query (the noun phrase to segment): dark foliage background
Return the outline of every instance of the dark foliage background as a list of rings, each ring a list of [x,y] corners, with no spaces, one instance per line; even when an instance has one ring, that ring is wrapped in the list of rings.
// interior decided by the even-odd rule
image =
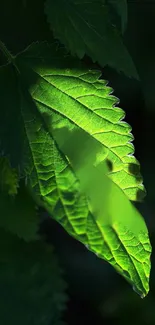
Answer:
[[[115,94],[120,100],[120,106],[126,111],[126,121],[132,125],[135,140],[136,156],[140,162],[142,173],[147,191],[147,196],[144,203],[137,206],[145,218],[149,229],[153,249],[152,260],[152,268],[150,284],[150,292],[147,297],[143,300],[137,295],[121,276],[116,273],[110,265],[99,259],[84,247],[73,239],[57,224],[45,215],[44,211],[39,212],[46,217],[41,226],[40,232],[46,236],[46,240],[54,245],[59,257],[60,264],[65,269],[65,279],[68,284],[68,293],[70,298],[68,304],[68,309],[64,315],[64,319],[68,325],[101,324],[129,325],[132,324],[151,325],[155,324],[155,314],[154,310],[155,300],[155,258],[154,254],[155,234],[155,223],[154,219],[155,209],[155,195],[154,191],[155,175],[154,165],[155,157],[155,94],[154,90],[155,84],[155,51],[154,32],[155,10],[155,1],[143,0],[128,0],[128,26],[124,36],[125,43],[132,57],[140,76],[141,81],[136,81],[116,72],[108,67],[102,69],[103,74],[103,78],[108,79],[110,84],[115,90]],[[0,38],[14,54],[22,50],[33,41],[40,40],[46,40],[50,42],[52,38],[44,13],[44,0],[1,0],[0,5]],[[84,60],[87,64],[91,64],[90,58],[85,57]],[[4,58],[0,57],[1,65]]]

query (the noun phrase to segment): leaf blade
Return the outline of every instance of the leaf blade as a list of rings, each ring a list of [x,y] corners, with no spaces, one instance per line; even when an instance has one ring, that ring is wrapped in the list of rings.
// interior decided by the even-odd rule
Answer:
[[[118,1],[112,0],[108,0],[108,3],[114,10],[121,19],[121,25],[122,33],[124,33],[126,29],[128,17],[128,10],[127,1],[125,0],[121,0],[117,2]]]
[[[60,0],[56,2],[49,0],[47,0],[45,4],[45,11],[49,23],[54,33],[55,37],[59,39],[73,55],[77,55],[81,59],[86,54],[92,58],[93,62],[98,62],[103,67],[107,64],[118,71],[123,72],[129,76],[139,79],[136,69],[132,60],[115,26],[110,22],[109,9],[105,2],[101,1],[91,0],[89,3],[83,0],[77,1],[73,0],[65,1]]]
[[[37,86],[30,85],[30,91],[35,101],[38,110],[42,115],[42,109],[46,125],[46,116],[49,121],[47,125],[53,125],[53,129],[49,128],[52,134],[54,128],[58,129],[60,124],[69,128],[78,127],[89,134],[107,149],[107,159],[114,161],[113,169],[109,176],[117,185],[121,187],[131,200],[141,200],[145,194],[144,188],[142,184],[142,179],[139,168],[139,164],[133,155],[134,149],[132,142],[133,138],[130,126],[122,120],[125,114],[121,108],[115,107],[119,100],[111,94],[113,90],[107,86],[107,82],[103,80],[99,80],[100,75],[99,71],[88,70],[83,67],[77,69],[74,61],[70,68],[67,68],[67,65],[70,60],[70,55],[63,60],[61,59],[62,68],[58,70],[52,66],[49,74],[48,65],[42,63],[40,68],[40,64],[35,62],[28,57],[29,64],[32,65],[34,70],[39,81]],[[124,184],[120,185],[120,178],[124,178]],[[33,46],[28,51],[27,56],[33,50]],[[40,93],[44,94],[40,99]],[[74,112],[79,112],[77,116]],[[38,53],[39,58],[42,55]],[[57,64],[54,56],[54,62]],[[36,44],[36,50],[38,48]]]
[[[126,197],[126,187],[130,190],[132,184],[134,192],[128,192],[129,198],[136,199],[136,194],[138,190],[143,188],[139,171],[131,170],[129,174],[129,165],[140,166],[133,156],[133,146],[129,142],[133,138],[130,133],[130,126],[120,121],[124,116],[124,111],[113,106],[119,101],[110,95],[112,89],[107,87],[106,82],[98,80],[100,75],[98,71],[88,71],[82,66],[78,67],[77,63],[68,56],[64,56],[45,45],[34,44],[23,53],[16,57],[16,64],[20,72],[18,94],[20,98],[18,108],[23,120],[22,127],[23,145],[22,160],[19,154],[19,162],[22,172],[26,174],[31,193],[37,203],[46,208],[55,219],[73,236],[86,245],[90,245],[90,249],[111,263],[129,282],[134,283],[140,294],[146,295],[149,289],[148,278],[150,267],[150,259],[151,248],[146,227],[144,221],[139,223],[146,238],[146,245],[143,249],[139,269],[141,273],[137,275],[136,267],[132,266],[131,253],[123,253],[126,258],[119,258],[122,251],[118,251],[120,246],[114,224],[121,237],[121,231],[117,229],[123,215],[127,214],[125,210],[127,203],[128,214],[132,222],[135,216],[137,221],[140,217]],[[102,213],[102,204],[99,215],[93,210],[95,206],[94,193],[90,193],[91,199],[88,205],[88,193],[81,192],[80,181],[77,171],[76,166],[72,166],[70,154],[63,151],[59,139],[56,131],[61,131],[64,127],[73,132],[80,131],[86,133],[89,138],[97,144],[97,151],[92,158],[96,157],[98,164],[112,161],[112,168],[107,173],[103,172],[103,180],[107,176],[110,190],[107,197],[102,198],[105,205],[104,211],[110,213],[112,221]],[[122,196],[124,203],[120,219],[116,214],[116,207],[118,196]],[[121,179],[122,171],[126,173],[125,186]],[[110,195],[118,187],[120,187],[118,195]],[[143,240],[134,234],[139,246]],[[110,250],[105,239],[110,231],[108,239],[110,243]],[[116,173],[120,175],[117,180],[112,176]],[[139,253],[138,247],[135,253],[133,248],[134,257]],[[95,244],[92,238],[96,232]],[[119,146],[121,140],[124,147]],[[122,234],[121,241],[125,241]],[[124,259],[128,262],[124,266]],[[5,109],[9,112],[10,106]],[[99,252],[97,246],[99,239]],[[111,224],[106,224],[109,219]],[[131,234],[133,229],[131,224]],[[80,155],[76,157],[80,159]]]

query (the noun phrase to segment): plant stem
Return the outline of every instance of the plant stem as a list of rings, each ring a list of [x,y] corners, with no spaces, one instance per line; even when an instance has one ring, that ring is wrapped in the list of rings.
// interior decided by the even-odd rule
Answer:
[[[12,63],[13,65],[16,69],[19,74],[20,74],[20,72],[18,68],[18,67],[15,62],[15,56],[12,55],[2,41],[0,39],[0,49],[3,54],[7,59],[8,64],[9,63]]]
[[[9,62],[13,62],[14,58],[8,50],[2,41],[0,39],[0,49]]]

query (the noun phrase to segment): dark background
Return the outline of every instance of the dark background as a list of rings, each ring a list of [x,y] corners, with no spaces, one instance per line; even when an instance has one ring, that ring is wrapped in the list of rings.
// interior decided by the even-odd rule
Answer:
[[[70,298],[68,304],[68,308],[64,316],[64,320],[70,325],[99,324],[114,324],[125,325],[132,324],[151,325],[155,324],[155,257],[153,252],[152,257],[152,267],[150,283],[150,291],[147,297],[142,300],[132,289],[130,285],[105,262],[99,259],[85,248],[82,244],[73,239],[55,222],[50,219],[46,219],[41,226],[41,232],[47,235],[47,241],[52,242],[58,254],[60,263],[65,271],[65,278],[68,284],[68,293]],[[152,245],[154,250],[155,236],[155,224],[154,220],[155,208],[155,195],[154,191],[155,175],[154,163],[155,155],[155,47],[154,33],[155,13],[155,1],[144,0],[136,1],[128,1],[128,26],[124,38],[125,43],[132,57],[138,71],[141,81],[136,81],[116,72],[108,67],[102,69],[103,74],[103,78],[109,80],[109,85],[115,89],[114,95],[120,99],[119,106],[125,110],[126,114],[126,121],[132,126],[135,139],[134,143],[136,150],[135,154],[141,165],[141,169],[147,191],[147,196],[144,203],[136,205],[145,218],[149,229]],[[43,12],[44,0],[1,0],[0,5],[0,38],[14,55],[22,50],[33,41],[40,40],[52,41],[52,35],[46,22],[46,18]],[[90,60],[85,56],[84,60],[87,64]],[[3,62],[3,58],[1,58],[1,65]]]

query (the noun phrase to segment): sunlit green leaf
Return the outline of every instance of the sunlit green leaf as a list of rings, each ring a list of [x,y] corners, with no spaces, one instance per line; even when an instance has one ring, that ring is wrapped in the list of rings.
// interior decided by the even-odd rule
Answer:
[[[144,221],[128,199],[135,200],[141,198],[144,192],[141,176],[139,172],[139,164],[133,155],[134,149],[131,143],[133,138],[130,126],[122,120],[124,116],[124,112],[116,106],[118,99],[111,95],[112,90],[104,80],[99,80],[100,72],[89,70],[61,50],[56,50],[54,44],[50,47],[45,44],[34,44],[15,58],[15,67],[5,66],[0,73],[0,78],[2,85],[0,93],[0,98],[4,108],[1,113],[1,150],[10,155],[10,160],[19,170],[21,175],[26,175],[29,189],[37,203],[45,207],[56,220],[72,235],[90,248],[94,252],[114,266],[135,288],[141,296],[145,296],[149,288],[148,284],[150,268],[150,253],[151,249],[147,231]],[[73,140],[66,146],[70,150],[74,145],[74,150],[65,151],[65,142],[69,140],[62,132],[64,128],[73,135]],[[11,140],[7,134],[9,126],[14,135]],[[15,78],[16,81],[13,92],[11,86],[11,78]],[[83,133],[87,135],[88,143],[84,146]],[[7,117],[11,113],[12,123],[7,123]],[[8,84],[5,76],[5,67],[7,77],[11,77]],[[17,157],[13,154],[18,147]],[[17,125],[16,116],[21,123]],[[100,191],[100,201],[97,195]],[[10,96],[5,97],[9,92]]]
[[[65,229],[86,244],[87,248],[95,252],[98,256],[107,260],[134,286],[134,290],[144,297],[148,291],[148,283],[150,268],[150,255],[151,251],[146,226],[144,221],[138,212],[130,202],[120,188],[110,180],[107,176],[108,165],[106,164],[106,160],[100,163],[102,148],[86,134],[80,130],[74,132],[70,132],[66,129],[61,129],[54,134],[61,150],[69,158],[71,165],[77,176],[80,182],[81,188],[81,193],[86,195],[88,207],[87,215],[83,218],[79,218],[77,227],[77,220],[66,213],[68,224],[65,218],[59,219],[56,214],[55,218],[65,227]]]

